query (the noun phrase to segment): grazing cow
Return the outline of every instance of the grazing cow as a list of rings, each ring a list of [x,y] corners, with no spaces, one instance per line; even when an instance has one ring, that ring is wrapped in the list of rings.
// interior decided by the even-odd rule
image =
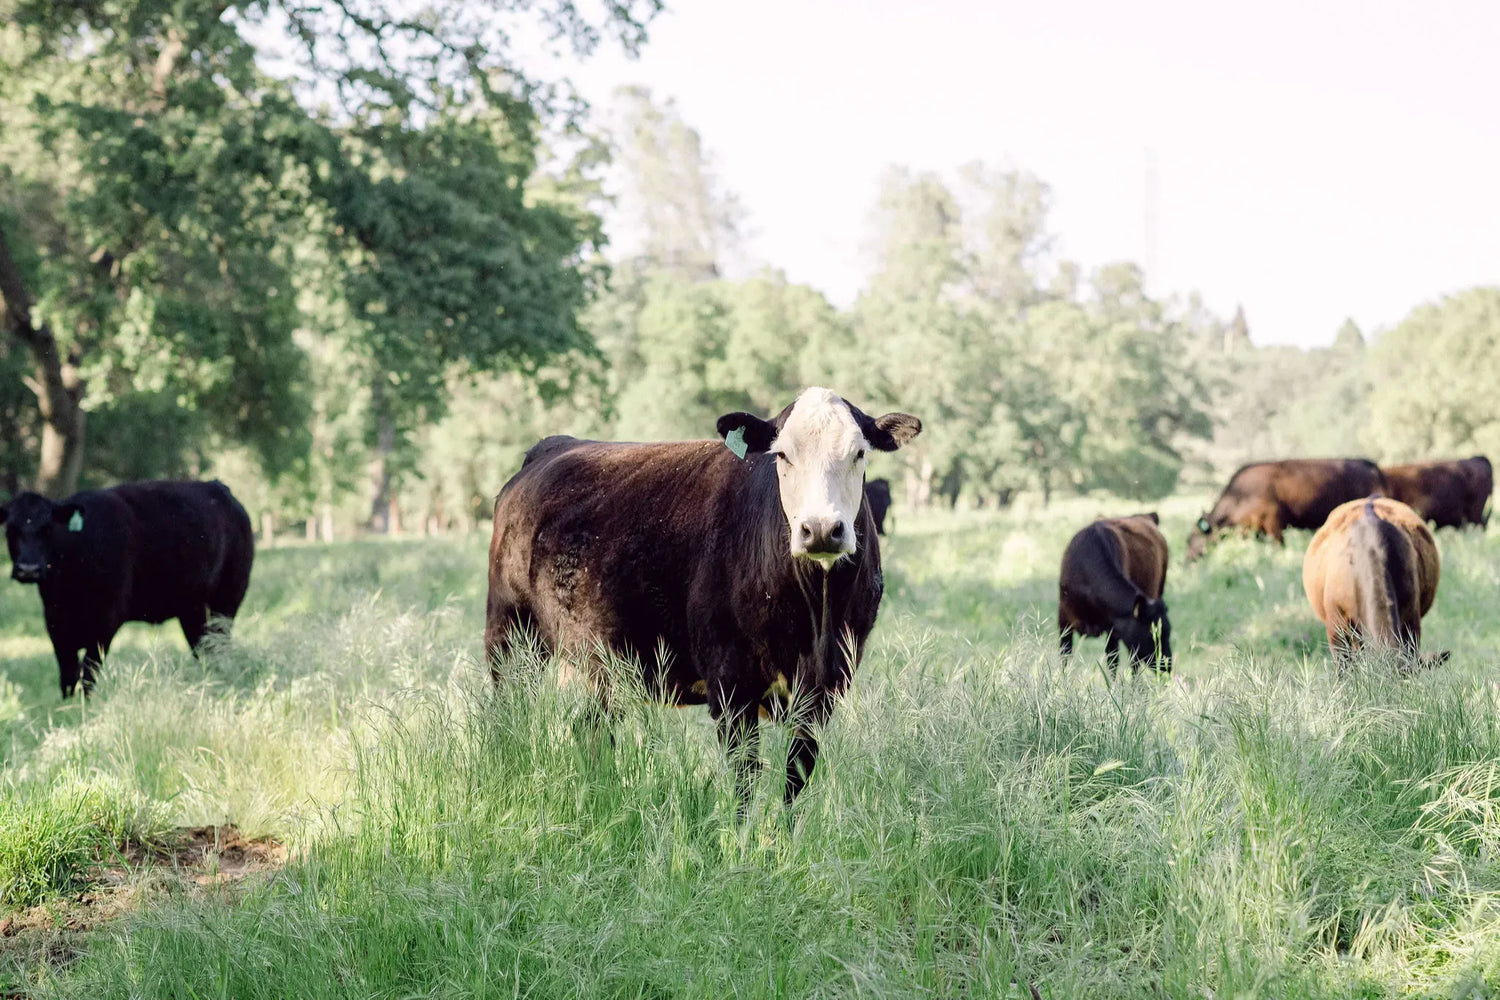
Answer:
[[[1365,459],[1298,459],[1245,465],[1236,472],[1210,512],[1201,515],[1187,541],[1187,561],[1192,562],[1203,555],[1217,535],[1230,528],[1273,538],[1279,544],[1284,544],[1284,528],[1318,529],[1331,511],[1340,504],[1385,490],[1379,467]]]
[[[1470,524],[1485,527],[1488,520],[1487,508],[1493,488],[1493,474],[1489,460],[1482,455],[1463,460],[1426,462],[1382,467],[1381,471],[1387,483],[1387,495],[1408,505],[1422,518],[1440,527],[1460,528]]]
[[[1066,548],[1060,569],[1058,618],[1061,654],[1065,659],[1072,655],[1075,633],[1090,637],[1107,634],[1107,660],[1112,676],[1117,669],[1121,644],[1130,654],[1133,672],[1146,662],[1165,672],[1171,670],[1170,624],[1163,595],[1168,559],[1168,546],[1158,527],[1159,517],[1153,512],[1129,517],[1097,520],[1077,533]]]
[[[1311,541],[1304,558],[1303,586],[1316,615],[1325,624],[1331,652],[1342,664],[1356,647],[1396,649],[1412,665],[1418,661],[1422,618],[1433,604],[1440,576],[1439,556],[1433,536],[1425,521],[1407,505],[1385,496],[1347,502],[1333,511]],[[1447,653],[1430,659],[1441,663]]]
[[[81,673],[84,694],[90,691],[103,658],[120,626],[129,621],[160,623],[176,617],[193,652],[210,628],[226,629],[247,591],[253,558],[253,533],[249,516],[225,485],[215,482],[138,482],[103,490],[80,492],[57,502],[31,492],[21,493],[0,509],[16,581],[38,584],[47,629],[59,665],[62,696],[70,697],[80,679],[79,650],[83,650]]]
[[[886,518],[891,505],[891,490],[889,481],[883,478],[868,480],[865,487],[866,496],[874,520],[877,533],[881,535],[886,535]]]
[[[759,709],[780,710],[792,688],[801,697],[787,762],[785,799],[792,802],[814,767],[818,746],[811,727],[825,719],[852,675],[876,616],[883,589],[879,544],[862,484],[869,450],[894,451],[920,433],[920,420],[901,412],[873,418],[826,389],[807,388],[772,421],[737,412],[718,418],[721,440],[646,444],[593,442],[554,436],[535,445],[496,499],[484,643],[494,678],[513,629],[531,630],[550,651],[587,655],[598,643],[640,661],[646,683],[672,704],[707,704],[736,767],[742,805],[757,759]],[[595,670],[590,680],[608,708],[607,678]]]

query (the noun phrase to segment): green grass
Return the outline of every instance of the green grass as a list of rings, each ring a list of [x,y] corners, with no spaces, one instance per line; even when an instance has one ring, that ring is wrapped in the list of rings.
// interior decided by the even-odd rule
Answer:
[[[286,870],[238,895],[162,894],[94,936],[82,960],[59,970],[32,964],[9,987],[55,997],[686,997],[921,996],[1276,997],[1490,996],[1500,983],[1500,622],[1491,610],[1500,568],[1494,536],[1440,534],[1445,573],[1423,646],[1454,652],[1445,668],[1405,679],[1376,662],[1336,675],[1300,585],[1301,533],[1284,549],[1231,540],[1193,568],[1179,562],[1194,503],[1161,506],[1174,557],[1167,581],[1177,672],[1105,682],[1099,639],[1064,667],[1055,654],[1056,564],[1070,534],[1095,514],[1132,508],[1092,499],[1006,513],[905,514],[885,546],[887,597],[866,662],[829,726],[815,778],[790,814],[780,808],[780,767],[765,769],[747,823],[736,823],[731,778],[703,712],[632,703],[604,742],[583,722],[580,695],[543,684],[492,692],[480,663],[485,537],[262,551],[233,646],[197,663],[173,628],[128,627],[89,706],[60,704],[34,594],[13,584],[0,611],[0,748],[8,799],[0,805],[0,881],[11,907],[72,891],[114,844],[181,826],[233,821],[248,835],[277,835],[295,848]],[[768,726],[762,754],[780,760],[787,734]]]

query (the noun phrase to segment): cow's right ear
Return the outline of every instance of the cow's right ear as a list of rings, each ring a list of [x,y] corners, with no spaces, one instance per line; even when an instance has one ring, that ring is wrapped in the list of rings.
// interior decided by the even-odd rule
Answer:
[[[776,424],[745,412],[734,412],[719,417],[716,424],[717,431],[720,438],[727,439],[738,431],[746,451],[750,453],[762,453],[768,451],[777,434]]]
[[[1159,514],[1155,511],[1150,511],[1144,516],[1148,517],[1154,524],[1160,525]]]
[[[52,507],[52,521],[57,524],[69,524],[75,516],[82,518],[82,509],[77,503],[54,503]]]

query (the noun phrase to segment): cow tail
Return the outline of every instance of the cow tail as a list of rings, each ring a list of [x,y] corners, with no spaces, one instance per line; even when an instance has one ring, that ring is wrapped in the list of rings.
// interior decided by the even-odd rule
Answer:
[[[1350,533],[1351,555],[1358,594],[1359,623],[1367,645],[1376,648],[1391,648],[1398,645],[1399,625],[1390,577],[1390,555],[1387,551],[1382,530],[1383,520],[1377,517],[1372,499],[1367,501],[1363,514],[1353,525]]]

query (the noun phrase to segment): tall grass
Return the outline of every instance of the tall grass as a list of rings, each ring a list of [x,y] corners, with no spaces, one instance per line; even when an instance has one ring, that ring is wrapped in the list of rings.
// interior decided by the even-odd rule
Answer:
[[[1064,666],[1054,652],[1055,564],[1070,534],[1103,506],[1079,503],[1004,515],[906,516],[886,548],[888,597],[866,662],[828,727],[816,775],[792,811],[780,807],[780,767],[764,770],[747,820],[737,823],[732,778],[704,714],[630,701],[602,739],[580,694],[541,682],[492,691],[478,662],[484,541],[364,545],[264,553],[233,647],[196,664],[174,636],[143,635],[113,656],[101,695],[86,710],[45,720],[35,677],[22,671],[7,774],[15,788],[40,796],[62,778],[108,789],[122,808],[96,830],[223,821],[293,840],[295,861],[239,901],[166,899],[107,931],[67,973],[42,974],[38,991],[68,997],[672,996],[994,996],[1105,997],[1482,995],[1500,963],[1500,701],[1489,609],[1496,563],[1490,537],[1443,534],[1445,581],[1423,637],[1456,655],[1445,669],[1404,679],[1376,661],[1337,675],[1300,590],[1300,551],[1231,541],[1193,568],[1174,562],[1167,581],[1178,667],[1173,676],[1104,677],[1100,642]],[[1194,510],[1184,503],[1163,511],[1175,553]],[[785,753],[786,733],[770,726],[761,752],[773,763]],[[556,669],[521,654],[509,673],[524,678]]]

